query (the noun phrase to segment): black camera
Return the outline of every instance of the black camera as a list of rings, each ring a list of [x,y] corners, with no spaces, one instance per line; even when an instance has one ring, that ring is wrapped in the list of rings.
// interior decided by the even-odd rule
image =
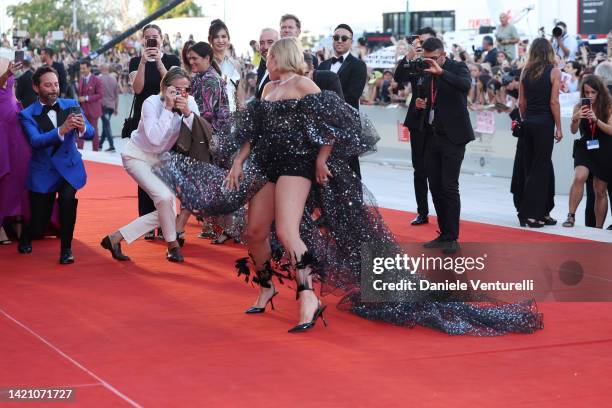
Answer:
[[[480,47],[476,48],[476,47],[472,45],[472,48],[475,60],[479,60],[484,52],[484,49]]]
[[[430,67],[429,66],[424,60],[422,57],[418,57],[414,59],[407,61],[404,66],[408,71],[410,74],[417,75],[421,75],[425,74],[424,70]]]
[[[552,32],[552,36],[556,38],[564,36],[563,35],[563,30],[561,27],[557,26],[555,27],[554,27]]]
[[[510,73],[503,75],[501,82],[502,86],[506,86],[513,82],[516,79],[514,75]]]

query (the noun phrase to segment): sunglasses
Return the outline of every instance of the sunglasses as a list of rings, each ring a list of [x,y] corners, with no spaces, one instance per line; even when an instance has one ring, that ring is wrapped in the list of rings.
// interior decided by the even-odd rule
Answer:
[[[341,36],[337,35],[335,35],[332,37],[334,41],[339,42],[339,41],[344,42],[348,41],[348,40],[352,39],[352,37],[344,36],[346,35]]]

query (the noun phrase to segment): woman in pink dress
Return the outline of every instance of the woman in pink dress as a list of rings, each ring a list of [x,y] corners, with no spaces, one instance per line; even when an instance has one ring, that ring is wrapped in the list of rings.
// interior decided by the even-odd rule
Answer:
[[[15,80],[13,74],[19,70],[20,64],[14,66],[11,62],[7,68],[0,76],[0,227],[11,225],[16,226],[15,231],[18,235],[23,216],[28,213],[27,187],[26,182],[28,171],[28,167],[31,153],[29,145],[23,133],[16,114],[22,109],[14,94],[14,84]],[[0,242],[5,243],[10,243],[6,236],[2,237],[4,231],[0,231]]]

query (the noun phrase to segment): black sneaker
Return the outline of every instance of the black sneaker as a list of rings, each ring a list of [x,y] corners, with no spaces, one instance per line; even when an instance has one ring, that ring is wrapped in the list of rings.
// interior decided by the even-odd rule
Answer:
[[[457,241],[455,240],[448,240],[450,241],[445,241],[442,246],[442,251],[443,253],[448,255],[455,254],[459,249],[459,245]]]
[[[116,151],[114,147],[109,147],[109,148],[104,151],[106,152],[114,152]]]
[[[441,248],[444,244],[447,241],[441,236],[443,235],[439,235],[438,237],[431,241],[427,242],[422,246],[425,248]]]

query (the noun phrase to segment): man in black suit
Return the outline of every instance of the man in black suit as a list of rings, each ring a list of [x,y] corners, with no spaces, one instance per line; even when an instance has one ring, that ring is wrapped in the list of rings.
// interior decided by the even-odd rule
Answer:
[[[41,58],[44,64],[55,69],[57,72],[59,77],[60,97],[65,97],[67,90],[68,86],[67,77],[67,72],[62,62],[52,60],[55,54],[54,50],[50,48],[43,48],[41,51]]]
[[[31,68],[31,64],[29,60],[24,60],[22,64],[23,64],[23,73],[16,80],[16,89],[15,93],[16,99],[20,102],[24,109],[28,107],[38,99],[38,97],[33,88],[32,80],[33,72]]]
[[[324,70],[331,71],[337,74],[340,80],[345,101],[359,111],[359,100],[363,92],[367,79],[367,69],[364,62],[354,57],[350,52],[353,42],[353,30],[346,24],[339,24],[334,31],[333,42],[335,57],[322,62],[319,66],[318,70]],[[349,160],[349,164],[352,170],[361,178],[361,174],[358,157],[354,157]]]
[[[262,93],[265,86],[270,80],[269,78],[269,74],[266,67],[266,60],[269,50],[273,43],[279,39],[279,35],[277,31],[271,28],[266,28],[261,31],[259,42],[260,47],[261,59],[257,72],[257,77],[256,98],[261,100]]]
[[[457,240],[459,235],[460,205],[459,184],[459,176],[462,162],[464,157],[466,144],[475,139],[467,107],[467,95],[471,85],[470,73],[465,63],[457,62],[447,58],[442,41],[436,38],[429,38],[423,44],[423,58],[430,68],[424,69],[427,74],[424,87],[426,94],[415,100],[415,108],[425,112],[425,158],[427,175],[438,220],[440,235],[435,239],[425,244],[426,248],[442,248],[444,253],[449,254],[456,252],[458,248]]]
[[[424,77],[416,75],[412,75],[406,66],[407,61],[412,60],[423,53],[422,43],[429,38],[436,37],[436,33],[431,27],[425,27],[417,31],[419,38],[414,40],[410,47],[406,56],[399,62],[394,75],[394,80],[401,86],[408,82],[411,84],[411,88],[412,96],[404,124],[410,131],[410,138],[412,165],[414,169],[414,186],[417,205],[417,216],[411,223],[413,226],[427,224],[429,211],[428,202],[428,190],[427,177],[425,163],[425,153],[424,112],[416,112],[415,107],[415,101],[417,97],[421,97],[424,90],[423,85]]]

